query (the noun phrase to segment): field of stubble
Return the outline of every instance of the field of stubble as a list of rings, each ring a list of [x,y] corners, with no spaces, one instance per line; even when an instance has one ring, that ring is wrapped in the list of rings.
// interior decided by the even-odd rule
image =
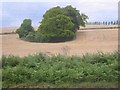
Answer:
[[[99,51],[106,52],[113,52],[117,50],[118,50],[118,29],[99,29],[97,30],[80,30],[77,32],[77,36],[75,40],[66,42],[58,43],[36,43],[24,41],[19,39],[18,35],[16,34],[12,34],[0,35],[0,38],[2,38],[2,41],[0,45],[2,45],[2,55],[8,55],[13,54],[11,55],[25,56],[39,52],[45,53],[49,55],[58,54],[66,55],[64,54],[71,55],[80,55],[84,54],[88,52],[89,53],[95,53]],[[10,28],[7,27],[2,29],[3,32],[11,32],[16,30],[16,28],[14,28],[10,27]],[[97,27],[95,28],[104,27],[104,25],[103,25],[90,25],[85,28]],[[106,27],[108,27],[107,25]]]

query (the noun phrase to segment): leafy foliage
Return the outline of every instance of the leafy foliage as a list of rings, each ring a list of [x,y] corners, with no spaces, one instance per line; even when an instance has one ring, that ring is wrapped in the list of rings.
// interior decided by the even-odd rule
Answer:
[[[31,20],[29,19],[24,19],[22,24],[21,25],[19,29],[18,28],[16,32],[18,33],[18,34],[20,38],[24,38],[30,33],[28,32],[33,32],[34,30],[32,26],[31,25]]]
[[[9,66],[10,67],[14,67],[19,64],[21,59],[20,58],[16,56],[13,56],[9,55],[11,56],[6,57],[8,56],[2,56],[2,66],[3,68]]]
[[[33,42],[61,42],[65,41],[72,40],[75,38],[76,34],[75,34],[80,25],[83,26],[85,26],[86,19],[88,18],[86,15],[82,14],[80,15],[79,11],[74,8],[71,6],[67,6],[64,8],[60,8],[59,6],[51,8],[47,11],[46,12],[43,16],[43,20],[42,20],[40,25],[37,31],[34,31],[31,25],[31,20],[29,19],[25,19],[21,25],[22,26],[18,29],[17,30],[18,35],[19,33],[19,37],[25,40]]]
[[[79,15],[80,17],[79,11],[76,10],[76,8],[74,8],[70,5],[71,6],[67,6],[63,9],[66,15],[69,16],[74,24],[74,29],[72,30],[76,31],[74,30],[79,29],[80,22],[79,24],[80,20],[79,22]]]
[[[73,23],[71,22],[70,18],[64,15],[57,15],[56,17],[50,18],[45,21],[47,22],[43,22],[40,27],[39,30],[42,34],[43,35],[45,35],[48,41],[51,42],[65,41],[71,39],[69,40],[73,39],[75,35],[72,31],[73,27]]]
[[[42,20],[48,19],[54,17],[56,17],[58,15],[64,15],[64,13],[62,9],[58,6],[56,7],[54,7],[50,9],[47,11],[46,12],[43,16],[45,18]]]
[[[23,84],[23,86],[29,87],[29,84],[25,84],[25,83],[30,82],[36,84],[34,85],[39,85],[40,83],[44,83],[51,84],[55,86],[58,86],[63,87],[61,86],[67,87],[67,84],[71,85],[69,86],[77,87],[73,85],[78,85],[80,88],[82,84],[85,88],[86,87],[89,87],[91,84],[93,88],[95,83],[99,83],[96,87],[111,87],[110,85],[106,86],[101,83],[105,82],[103,83],[108,83],[113,85],[113,87],[117,87],[119,73],[118,69],[119,67],[118,62],[118,56],[120,56],[120,54],[117,52],[109,54],[99,53],[91,55],[92,54],[87,54],[81,57],[74,56],[68,57],[66,56],[56,55],[49,57],[47,55],[39,53],[40,54],[31,55],[24,57],[21,58],[12,56],[4,56],[3,60],[7,62],[7,63],[2,70],[3,72],[2,81],[3,79],[3,87],[10,87],[15,84],[17,83],[18,85]],[[17,61],[19,60],[20,62],[11,67],[11,63],[10,60],[13,61]],[[86,83],[89,82],[89,85],[87,86],[84,86],[83,84],[84,83],[88,84]]]

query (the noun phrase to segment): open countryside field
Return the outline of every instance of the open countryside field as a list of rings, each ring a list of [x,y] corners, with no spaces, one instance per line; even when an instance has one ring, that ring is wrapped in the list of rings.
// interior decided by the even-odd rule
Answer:
[[[77,32],[77,36],[75,40],[71,41],[64,42],[60,43],[36,43],[24,41],[19,39],[18,35],[16,34],[12,34],[0,35],[0,38],[2,38],[2,54],[5,55],[10,55],[10,54],[15,55],[22,56],[20,57],[26,56],[30,54],[33,54],[39,52],[45,53],[49,55],[58,54],[66,55],[64,54],[71,55],[80,55],[84,54],[88,52],[89,53],[95,53],[99,51],[106,52],[113,52],[118,50],[118,29],[103,29],[93,30],[89,29],[91,30],[80,30]],[[6,27],[8,28],[3,28],[2,33],[7,32],[12,32],[16,30],[16,28],[12,28],[11,26],[10,28]],[[88,25],[84,28],[92,28],[107,27],[109,26],[101,25]],[[113,25],[112,26],[113,28]]]
[[[45,2],[27,3],[29,2],[19,3],[14,2],[12,3],[3,3],[3,13],[2,22],[0,30],[0,37],[1,41],[0,44],[1,50],[0,54],[2,59],[0,60],[1,64],[0,74],[1,76],[1,85],[3,89],[22,88],[39,88],[43,89],[62,88],[79,88],[111,88],[119,88],[119,77],[120,73],[118,69],[120,67],[119,63],[120,63],[119,57],[120,57],[119,45],[120,47],[119,38],[119,34],[118,36],[119,31],[120,19],[118,19],[118,13],[117,9],[118,1],[114,2],[110,1],[111,2],[97,0],[97,1],[94,0],[90,2],[84,0],[84,2],[80,0],[75,2],[71,0],[70,2],[65,2],[61,1],[55,2]]]

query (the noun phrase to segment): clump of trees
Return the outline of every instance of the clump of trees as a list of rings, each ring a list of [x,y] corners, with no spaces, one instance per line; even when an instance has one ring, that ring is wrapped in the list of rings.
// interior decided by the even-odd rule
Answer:
[[[34,32],[34,30],[32,26],[31,25],[31,20],[29,19],[24,19],[22,24],[21,25],[19,29],[18,28],[16,32],[19,34],[20,39],[21,38],[25,38],[30,32]]]
[[[76,32],[79,28],[79,26],[85,26],[86,21],[87,23],[86,19],[89,19],[87,18],[89,17],[84,14],[80,14],[78,10],[75,9],[77,8],[74,8],[70,5],[64,8],[60,8],[59,6],[52,8],[47,11],[46,12],[43,16],[43,20],[39,23],[41,23],[37,31],[34,31],[33,27],[31,25],[31,20],[29,19],[25,19],[21,25],[21,26],[18,30],[17,28],[17,32],[19,36],[19,37],[25,40],[35,42],[61,42],[65,41],[72,40],[75,38],[76,34]]]

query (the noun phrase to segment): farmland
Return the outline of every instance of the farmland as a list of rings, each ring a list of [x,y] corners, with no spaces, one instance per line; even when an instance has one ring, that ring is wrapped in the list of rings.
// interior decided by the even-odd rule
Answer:
[[[22,87],[35,88],[39,88],[66,87],[76,87],[80,88],[87,87],[104,87],[111,88],[118,87],[118,74],[119,76],[118,67],[118,58],[119,52],[117,52],[118,48],[118,29],[102,29],[94,30],[90,29],[88,30],[80,30],[76,32],[77,36],[75,40],[71,41],[56,43],[36,43],[26,41],[19,39],[18,35],[16,34],[8,34],[0,35],[0,37],[2,40],[1,44],[2,50],[2,68],[3,66],[2,72],[3,76],[2,77],[2,83],[3,87],[8,87],[17,88]],[[8,33],[15,32],[16,28],[11,27],[11,28],[6,27],[8,28],[3,28],[3,32],[1,33]],[[86,27],[81,29],[90,28],[99,28],[104,26],[102,25],[89,25]]]
[[[103,29],[93,30],[89,29],[91,30],[80,30],[77,32],[77,36],[75,40],[66,42],[58,43],[36,43],[24,41],[19,39],[17,34],[12,34],[0,35],[0,38],[2,38],[2,41],[0,45],[2,45],[2,54],[7,55],[11,54],[13,55],[17,55],[23,57],[21,56],[26,56],[30,54],[34,54],[38,52],[40,52],[45,53],[49,55],[58,54],[62,54],[62,55],[66,53],[67,51],[67,55],[79,55],[77,56],[87,53],[85,52],[92,53],[96,53],[97,51],[108,52],[112,52],[118,50],[118,29]],[[16,28],[3,28],[3,32],[10,32],[15,31]],[[85,28],[89,28],[87,27],[91,28],[93,26],[91,25],[90,25]],[[98,25],[94,25],[93,27],[98,27]],[[103,27],[103,25],[99,25],[99,27]],[[68,49],[65,52],[64,48]]]

